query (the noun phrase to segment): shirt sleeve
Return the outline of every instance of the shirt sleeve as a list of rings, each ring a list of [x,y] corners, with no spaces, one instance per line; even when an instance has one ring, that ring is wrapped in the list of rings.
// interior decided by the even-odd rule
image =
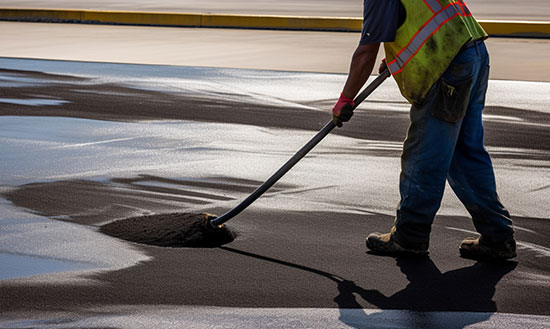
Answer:
[[[401,0],[364,0],[364,13],[362,31],[360,45],[384,42],[391,42],[395,40],[396,30],[402,22],[402,16],[404,13],[404,9],[400,1]]]

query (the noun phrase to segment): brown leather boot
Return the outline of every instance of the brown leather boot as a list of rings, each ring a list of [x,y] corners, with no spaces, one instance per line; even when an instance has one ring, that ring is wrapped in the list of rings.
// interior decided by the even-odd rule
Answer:
[[[461,244],[459,250],[462,257],[477,260],[507,260],[516,257],[516,243],[514,239],[507,240],[501,243],[493,244],[486,243],[482,238],[466,238]]]
[[[408,244],[399,243],[396,239],[394,233],[396,228],[392,228],[391,232],[383,234],[377,232],[369,234],[366,240],[366,245],[373,253],[382,255],[395,256],[408,256],[425,257],[429,254],[428,247],[428,243]]]

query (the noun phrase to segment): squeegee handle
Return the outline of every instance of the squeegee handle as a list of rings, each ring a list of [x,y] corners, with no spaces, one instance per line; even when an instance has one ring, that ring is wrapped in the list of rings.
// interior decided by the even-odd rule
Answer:
[[[264,193],[273,185],[297,163],[327,135],[336,127],[333,121],[331,120],[306,144],[275,173],[237,206],[219,217],[213,219],[209,222],[213,226],[219,226],[226,222],[238,214],[246,208]],[[370,95],[384,80],[390,76],[390,72],[386,69],[359,94],[354,100],[354,109]]]

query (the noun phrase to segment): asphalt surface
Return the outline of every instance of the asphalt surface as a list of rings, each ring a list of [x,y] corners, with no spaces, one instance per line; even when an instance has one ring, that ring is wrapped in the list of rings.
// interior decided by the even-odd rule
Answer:
[[[444,327],[457,328],[550,328],[550,272],[549,215],[550,147],[547,142],[550,124],[549,83],[506,81],[491,81],[485,114],[486,144],[493,157],[501,199],[513,215],[519,248],[517,261],[495,264],[460,259],[457,248],[462,238],[476,234],[466,212],[452,193],[447,193],[433,228],[429,259],[423,261],[380,257],[366,253],[364,237],[371,232],[389,230],[398,196],[399,155],[408,120],[408,107],[399,96],[394,82],[388,81],[376,91],[348,125],[332,134],[259,200],[228,224],[239,234],[235,241],[218,249],[163,248],[132,243],[99,234],[98,226],[121,218],[162,213],[199,211],[219,214],[230,209],[257,187],[330,119],[328,109],[344,83],[345,75],[295,72],[8,59],[0,59],[0,190],[2,194],[0,213],[0,257],[5,262],[0,274],[0,328],[142,327],[165,326],[211,328],[221,327],[312,328]]]
[[[363,2],[355,0],[343,0],[339,1],[323,0],[306,0],[296,1],[286,0],[282,1],[258,0],[190,0],[183,1],[165,0],[152,2],[145,0],[122,1],[118,0],[94,0],[77,2],[64,0],[1,0],[0,7],[11,8],[63,8],[117,10],[186,12],[203,13],[257,14],[282,15],[348,17],[361,17]],[[528,0],[520,2],[509,0],[468,0],[466,3],[478,19],[517,20],[528,20],[549,21],[550,5],[547,0]]]
[[[462,238],[476,234],[466,212],[452,193],[446,193],[432,233],[431,256],[425,262],[379,257],[365,253],[364,236],[373,231],[386,231],[391,225],[398,196],[399,153],[407,124],[407,107],[390,80],[384,84],[346,127],[330,135],[275,186],[229,224],[239,235],[235,241],[221,248],[207,249],[164,248],[131,243],[99,233],[99,226],[121,218],[177,212],[208,212],[221,214],[240,202],[301,147],[327,120],[327,113],[344,81],[344,74],[301,73],[296,71],[345,73],[359,34],[341,33],[189,29],[0,22],[0,56],[0,69],[0,328],[389,328],[550,328],[549,269],[549,133],[549,84],[528,81],[549,81],[548,40],[488,39],[492,70],[491,81],[485,118],[487,146],[494,162],[501,199],[513,215],[519,247],[517,262],[501,264],[479,263],[459,258],[457,248]],[[0,7],[57,8],[324,16],[361,16],[362,4],[356,1],[180,1],[133,2],[0,1]],[[468,4],[478,19],[548,20],[549,2],[540,0],[522,2],[470,0]],[[176,66],[107,64],[111,62],[180,65]],[[17,58],[47,58],[61,61],[22,60]],[[70,62],[66,59],[106,63]],[[251,68],[286,71],[247,70]]]

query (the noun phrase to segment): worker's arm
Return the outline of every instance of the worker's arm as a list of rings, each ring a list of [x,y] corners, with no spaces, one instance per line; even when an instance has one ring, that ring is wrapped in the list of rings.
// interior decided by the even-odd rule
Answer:
[[[373,44],[359,45],[352,57],[349,74],[343,90],[344,97],[345,96],[353,99],[366,82],[373,71],[380,44]]]
[[[359,45],[353,54],[350,66],[349,74],[343,90],[339,99],[335,106],[333,108],[333,115],[334,121],[337,126],[341,127],[343,122],[349,121],[352,115],[353,99],[366,82],[374,67],[380,44],[381,43]]]

